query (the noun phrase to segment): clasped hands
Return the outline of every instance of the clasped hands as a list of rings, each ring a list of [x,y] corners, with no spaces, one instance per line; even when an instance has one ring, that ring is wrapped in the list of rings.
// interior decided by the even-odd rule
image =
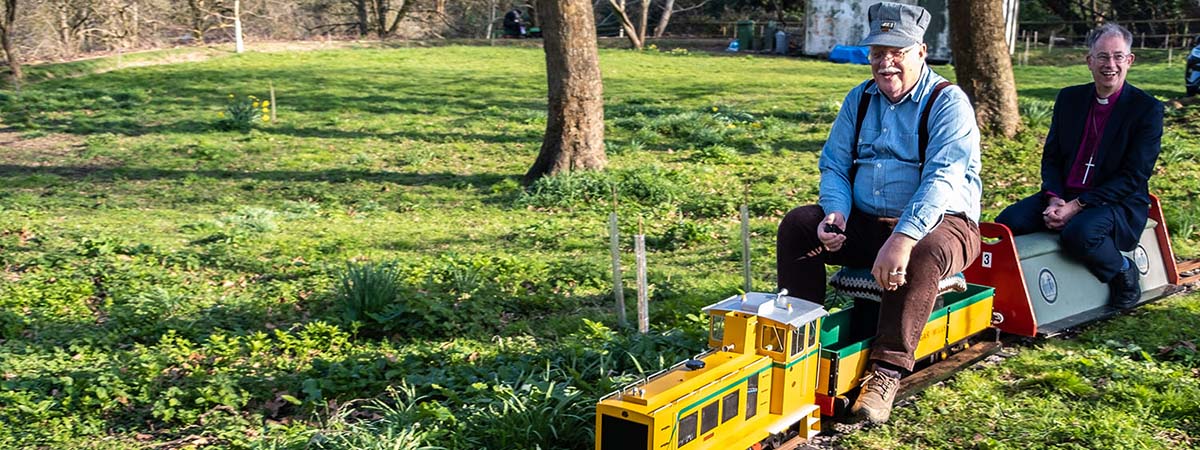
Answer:
[[[1077,200],[1073,200],[1068,202],[1059,197],[1051,197],[1048,202],[1048,206],[1043,210],[1043,219],[1047,228],[1054,230],[1061,230],[1067,223],[1072,218],[1082,210]]]

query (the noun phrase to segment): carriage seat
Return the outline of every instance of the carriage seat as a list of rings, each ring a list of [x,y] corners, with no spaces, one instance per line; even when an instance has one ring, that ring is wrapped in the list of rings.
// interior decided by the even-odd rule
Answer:
[[[880,301],[883,289],[874,279],[870,272],[870,268],[863,268],[843,267],[832,276],[829,283],[840,294],[855,298],[859,298]],[[952,292],[964,292],[967,288],[966,280],[960,272],[945,278],[939,282],[937,296]]]

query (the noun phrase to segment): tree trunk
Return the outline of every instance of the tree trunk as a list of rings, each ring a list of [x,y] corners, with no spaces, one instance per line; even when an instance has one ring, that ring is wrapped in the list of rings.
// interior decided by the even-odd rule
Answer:
[[[957,0],[948,2],[951,30],[951,44],[957,83],[965,92],[974,106],[977,122],[981,130],[1011,137],[1019,131],[1020,123],[1012,65],[1005,39],[1003,17],[1003,0]]]
[[[233,13],[234,15],[235,51],[238,55],[244,52],[244,46],[242,24],[240,16],[240,0],[234,0]]]
[[[396,16],[387,31],[387,36],[391,36],[394,35],[399,25],[412,7],[413,1],[411,0],[404,0],[399,10],[397,10]]]
[[[665,0],[662,13],[653,34],[654,38],[661,38],[664,34],[666,28],[670,20],[673,10],[675,0]]]
[[[0,48],[2,48],[14,82],[18,84],[23,77],[20,61],[16,53],[12,35],[15,21],[17,5],[17,0],[4,0],[4,17],[0,19]]]
[[[352,0],[353,5],[355,8],[356,16],[358,21],[357,25],[359,37],[364,37],[369,33],[368,14],[368,7],[367,0]]]
[[[548,84],[548,120],[543,143],[536,161],[524,177],[524,182],[529,185],[540,177],[576,170],[602,169],[605,165],[602,84],[597,51],[596,31],[591,1],[587,0],[538,1],[538,11],[542,20]]]
[[[387,38],[387,28],[386,18],[389,7],[386,0],[373,0],[373,7],[374,19],[373,17],[374,26],[378,38],[382,40]]]
[[[485,31],[486,35],[486,39],[488,39],[490,44],[494,37],[493,34],[493,28],[496,21],[496,11],[498,0],[491,0],[489,7],[489,20]]]
[[[639,38],[639,33],[636,27],[630,18],[626,8],[626,0],[608,0],[614,11],[618,16],[621,22],[622,28],[635,50],[642,50],[644,46],[644,39]]]
[[[641,4],[641,8],[639,20],[638,39],[644,47],[646,43],[646,39],[648,23],[649,10],[652,0],[640,0]]]

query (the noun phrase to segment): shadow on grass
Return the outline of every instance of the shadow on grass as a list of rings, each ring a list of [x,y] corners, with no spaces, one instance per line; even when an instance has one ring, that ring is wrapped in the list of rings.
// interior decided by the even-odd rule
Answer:
[[[101,182],[168,180],[179,180],[195,177],[231,180],[254,180],[263,181],[348,183],[360,181],[385,182],[411,186],[432,186],[458,188],[467,185],[488,187],[507,178],[518,177],[524,174],[480,174],[466,175],[444,172],[423,174],[339,169],[304,171],[272,170],[268,171],[242,171],[211,169],[190,170],[123,168],[98,168],[94,166],[34,166],[5,164],[0,166],[0,177],[20,177],[27,178],[39,175],[52,175],[62,177],[86,177],[88,181]],[[53,180],[46,180],[46,187],[53,187]]]

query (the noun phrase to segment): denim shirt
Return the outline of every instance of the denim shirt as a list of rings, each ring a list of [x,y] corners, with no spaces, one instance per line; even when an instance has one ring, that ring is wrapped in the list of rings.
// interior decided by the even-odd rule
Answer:
[[[939,224],[945,214],[961,214],[978,223],[982,188],[980,176],[981,162],[980,137],[973,109],[965,93],[955,85],[945,88],[931,109],[928,124],[929,139],[924,170],[920,172],[918,138],[920,113],[935,86],[945,79],[923,65],[922,74],[914,88],[894,104],[873,83],[868,89],[863,82],[847,94],[822,151],[819,164],[821,174],[819,203],[826,215],[837,211],[849,220],[852,207],[868,214],[899,219],[895,231],[919,241]],[[852,163],[849,144],[853,137],[859,101],[865,87],[870,97],[870,106],[864,119],[857,144],[859,153],[852,195],[848,174]]]

